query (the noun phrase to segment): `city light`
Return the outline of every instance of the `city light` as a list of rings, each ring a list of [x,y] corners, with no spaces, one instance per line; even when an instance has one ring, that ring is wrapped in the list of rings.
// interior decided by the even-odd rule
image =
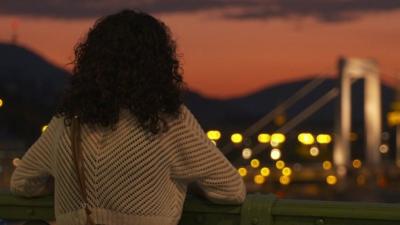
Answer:
[[[383,144],[379,146],[379,151],[383,154],[384,154],[388,153],[389,149],[388,145],[387,144]]]
[[[284,134],[280,133],[273,133],[271,136],[271,144],[274,143],[280,144],[284,142],[285,142],[286,138]]]
[[[243,177],[247,175],[247,169],[243,167],[241,167],[238,169],[238,173],[241,174],[239,175]]]
[[[269,176],[270,174],[270,169],[266,167],[262,167],[260,171],[260,174],[265,177]]]
[[[20,165],[21,161],[19,158],[14,158],[12,161],[12,163],[14,167],[18,167]]]
[[[217,130],[211,130],[207,132],[207,136],[210,140],[214,140],[215,141],[220,139],[221,137],[221,132]]]
[[[270,143],[272,147],[278,147],[279,145],[279,143],[274,141],[271,141]]]
[[[313,146],[314,147],[311,147],[309,151],[310,155],[314,157],[318,156],[320,151],[319,150],[317,147]]]
[[[275,165],[277,169],[283,169],[285,166],[285,162],[281,160],[278,160]]]
[[[251,167],[254,168],[258,168],[260,165],[260,161],[257,159],[252,159],[250,163]]]
[[[318,135],[317,135],[316,139],[319,144],[327,144],[331,143],[332,139],[331,135],[327,134],[320,134]]]
[[[332,167],[332,163],[329,161],[324,161],[322,165],[323,169],[326,170],[330,170]]]
[[[400,111],[392,111],[387,114],[387,120],[389,125],[391,126],[395,126],[400,125]]]
[[[286,176],[282,176],[279,178],[279,182],[283,185],[288,185],[290,182],[290,177]]]
[[[362,164],[361,160],[357,159],[355,159],[354,161],[353,159],[352,166],[357,169],[361,168]]]
[[[243,159],[250,159],[252,155],[252,150],[249,148],[244,148],[242,151],[242,155]]]
[[[242,142],[243,140],[243,136],[239,133],[235,133],[231,135],[231,141],[236,144],[238,144]]]
[[[271,150],[270,155],[271,159],[276,160],[280,159],[281,157],[281,151],[279,149],[275,148]]]
[[[258,142],[261,143],[265,144],[270,142],[271,138],[272,137],[268,134],[266,133],[262,133],[258,135]]]
[[[47,130],[48,126],[49,125],[46,125],[42,126],[42,127],[41,131],[44,132]]]
[[[265,181],[265,177],[261,175],[258,175],[254,176],[254,183],[259,184],[263,184]]]
[[[282,170],[282,174],[285,176],[290,176],[292,174],[292,170],[288,167],[284,167]]]
[[[4,102],[0,97],[0,108],[3,106]]]
[[[298,136],[298,141],[302,143],[303,144],[307,145],[311,145],[314,144],[315,141],[313,135],[310,133],[300,133]]]
[[[335,185],[337,182],[337,177],[333,175],[329,175],[328,177],[327,175],[326,182],[327,184],[331,185]]]

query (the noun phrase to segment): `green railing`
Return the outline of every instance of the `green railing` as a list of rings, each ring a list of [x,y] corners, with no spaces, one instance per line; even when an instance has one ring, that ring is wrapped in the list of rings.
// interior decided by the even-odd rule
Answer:
[[[245,203],[241,206],[216,205],[204,200],[190,197],[186,200],[180,225],[193,225],[197,224],[212,225],[379,225],[400,225],[400,204],[369,203],[353,202],[312,201],[302,200],[294,200],[278,199],[273,195],[248,195]],[[0,218],[7,220],[20,220],[27,221],[29,225],[38,224],[47,224],[43,221],[49,221],[54,220],[53,207],[53,200],[51,196],[38,198],[30,198],[30,199],[13,196],[7,193],[0,193]]]

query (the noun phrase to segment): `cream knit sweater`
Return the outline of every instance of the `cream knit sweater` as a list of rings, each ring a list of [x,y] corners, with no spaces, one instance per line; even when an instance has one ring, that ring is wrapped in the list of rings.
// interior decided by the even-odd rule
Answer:
[[[93,219],[96,224],[117,225],[176,225],[180,218],[186,193],[187,183],[196,182],[204,191],[209,200],[223,204],[239,204],[244,201],[246,193],[244,183],[235,169],[212,142],[210,142],[194,117],[186,107],[182,106],[180,117],[168,122],[170,128],[167,132],[157,136],[150,135],[141,128],[135,118],[126,110],[121,110],[120,118],[114,130],[110,128],[81,126],[82,142],[82,149],[84,153],[84,162],[87,180],[86,184],[89,204],[92,210]],[[86,216],[81,206],[81,200],[78,189],[77,178],[71,156],[70,127],[65,126],[62,118],[53,117],[47,129],[35,143],[31,146],[12,175],[10,188],[14,194],[26,196],[36,196],[46,194],[51,191],[50,178],[54,177],[55,214],[57,225],[73,225],[84,224]]]

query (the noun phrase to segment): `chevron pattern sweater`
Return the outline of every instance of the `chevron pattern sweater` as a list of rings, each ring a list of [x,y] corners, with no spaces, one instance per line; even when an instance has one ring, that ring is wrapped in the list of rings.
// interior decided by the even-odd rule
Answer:
[[[93,220],[96,224],[117,225],[175,225],[179,221],[188,183],[195,182],[203,189],[207,198],[215,203],[228,204],[239,204],[244,201],[246,193],[244,184],[236,170],[213,143],[209,141],[195,118],[186,107],[182,105],[181,114],[178,119],[168,121],[169,131],[159,135],[151,135],[140,127],[136,119],[126,110],[121,110],[119,121],[114,129],[97,126],[90,127],[86,125],[81,126],[81,143],[84,154],[84,162],[89,205],[92,211]],[[14,194],[26,196],[39,196],[54,191],[56,223],[60,225],[73,225],[84,224],[86,219],[78,189],[78,182],[72,159],[70,136],[70,127],[64,125],[63,118],[53,117],[47,129],[35,143],[31,146],[12,175],[10,189]],[[54,177],[54,186],[50,184]]]

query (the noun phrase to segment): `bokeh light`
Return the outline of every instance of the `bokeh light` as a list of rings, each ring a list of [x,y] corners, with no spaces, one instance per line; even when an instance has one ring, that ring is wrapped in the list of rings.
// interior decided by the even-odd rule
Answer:
[[[331,185],[335,185],[337,182],[337,177],[333,175],[329,175],[328,177],[327,175],[326,182],[327,184]]]
[[[260,161],[257,159],[252,159],[250,163],[251,167],[254,168],[258,168],[260,165]]]
[[[329,161],[324,161],[322,164],[323,169],[326,170],[330,170],[332,167],[332,163]]]
[[[255,175],[254,178],[254,183],[259,184],[263,184],[265,181],[265,177],[261,175],[257,174],[259,175]]]
[[[310,148],[309,152],[311,156],[316,157],[318,156],[320,152],[318,148],[319,147],[314,146]]]
[[[357,159],[355,159],[354,161],[353,159],[352,166],[357,169],[358,169],[362,167],[362,163],[361,160]]]
[[[243,140],[243,136],[239,133],[235,133],[231,135],[231,141],[236,144],[238,144],[242,142]]]
[[[307,145],[311,145],[314,144],[315,140],[312,134],[310,133],[300,133],[298,136],[298,141],[303,144]]]
[[[244,148],[242,151],[242,155],[243,159],[250,159],[252,155],[252,150],[249,148]]]
[[[262,167],[260,171],[260,174],[265,177],[269,176],[270,174],[270,169],[266,167]]]
[[[280,159],[281,157],[281,151],[279,149],[275,148],[271,150],[270,155],[271,159],[276,160]]]
[[[243,167],[241,167],[238,169],[238,173],[241,174],[239,175],[243,177],[247,175],[247,169]]]
[[[293,173],[292,172],[291,168],[287,167],[284,167],[282,170],[282,174],[285,176],[289,176]]]
[[[327,144],[331,143],[332,139],[331,135],[327,134],[318,134],[316,138],[318,143],[321,144]]]
[[[271,138],[271,136],[269,134],[265,133],[260,133],[257,138],[259,143],[261,143],[265,144],[270,142]]]
[[[44,125],[43,127],[42,125],[41,131],[44,132],[47,130],[48,126],[49,125]]]
[[[210,140],[214,140],[215,141],[220,139],[221,137],[221,132],[217,130],[211,130],[207,132],[207,136]]]
[[[279,179],[280,184],[285,185],[286,185],[290,184],[291,180],[290,181],[290,177],[286,176],[281,176]]]
[[[281,160],[278,160],[275,165],[277,169],[283,169],[285,166],[285,162]]]

